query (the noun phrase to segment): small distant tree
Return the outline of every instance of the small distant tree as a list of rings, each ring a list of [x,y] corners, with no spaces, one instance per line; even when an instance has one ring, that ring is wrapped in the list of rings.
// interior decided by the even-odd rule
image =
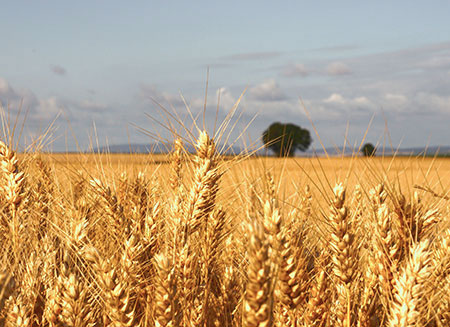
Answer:
[[[367,143],[362,147],[361,151],[364,156],[369,157],[375,156],[376,152],[376,148],[373,144],[369,143]]]
[[[311,136],[308,130],[294,124],[287,123],[287,124],[277,122],[272,124],[263,132],[262,139],[266,148],[270,148],[276,155],[281,157],[286,156],[292,157],[296,150],[306,151],[312,142]]]

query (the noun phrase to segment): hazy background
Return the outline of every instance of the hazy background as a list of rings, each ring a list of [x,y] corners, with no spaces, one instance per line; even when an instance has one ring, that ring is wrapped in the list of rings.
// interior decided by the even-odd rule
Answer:
[[[219,91],[221,95],[219,119],[223,118],[243,91],[247,89],[240,107],[243,112],[234,135],[256,116],[244,139],[258,141],[263,130],[273,121],[290,122],[312,129],[298,100],[301,96],[326,146],[343,143],[347,122],[349,126],[349,143],[361,140],[371,117],[376,114],[367,139],[374,143],[382,139],[386,120],[394,144],[405,146],[450,145],[450,1],[379,1],[370,3],[359,1],[225,1],[0,1],[0,102],[14,114],[22,103],[23,110],[28,110],[24,140],[32,139],[61,112],[51,147],[55,150],[76,150],[75,137],[82,150],[86,149],[95,124],[100,144],[146,143],[154,141],[138,131],[131,123],[162,136],[168,135],[144,114],[160,117],[161,111],[151,98],[168,108],[172,105],[182,117],[186,117],[186,108],[180,96],[182,93],[195,114],[203,108],[207,66],[210,70],[207,123],[212,127]],[[317,137],[313,135],[315,147],[320,147]]]

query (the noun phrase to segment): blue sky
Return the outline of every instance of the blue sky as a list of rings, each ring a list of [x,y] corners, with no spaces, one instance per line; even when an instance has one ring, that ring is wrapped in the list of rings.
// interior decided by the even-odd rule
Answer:
[[[245,94],[240,107],[242,114],[233,135],[237,134],[251,120],[256,117],[246,133],[246,140],[257,141],[265,128],[273,121],[293,122],[310,129],[310,124],[298,100],[301,96],[326,146],[343,143],[347,124],[349,124],[348,141],[353,144],[362,138],[371,118],[375,114],[368,138],[375,143],[383,139],[386,120],[394,144],[403,146],[450,145],[450,20],[450,1],[380,1],[371,3],[359,1],[282,1],[190,1],[0,1],[0,101],[14,113],[21,104],[29,111],[23,140],[30,140],[60,112],[52,146],[54,150],[75,149],[75,137],[83,149],[87,147],[94,123],[100,144],[152,141],[136,129],[135,125],[165,137],[167,133],[145,115],[161,117],[161,111],[152,99],[168,108],[172,105],[182,118],[187,116],[181,93],[195,114],[203,108],[207,66],[210,70],[207,124],[213,126],[218,91],[221,95],[219,119],[223,118],[244,90]],[[313,146],[320,147],[316,136]]]

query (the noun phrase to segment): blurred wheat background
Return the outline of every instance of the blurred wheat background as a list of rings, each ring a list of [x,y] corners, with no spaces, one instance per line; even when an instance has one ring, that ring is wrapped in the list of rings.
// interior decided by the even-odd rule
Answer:
[[[182,140],[175,141],[172,153],[165,155],[70,154],[16,153],[11,145],[2,142],[0,146],[1,174],[1,263],[0,288],[1,324],[7,326],[450,326],[450,230],[448,189],[450,181],[450,166],[447,159],[419,158],[284,158],[225,157],[216,149],[215,140],[205,132],[199,132],[195,154],[186,153]]]

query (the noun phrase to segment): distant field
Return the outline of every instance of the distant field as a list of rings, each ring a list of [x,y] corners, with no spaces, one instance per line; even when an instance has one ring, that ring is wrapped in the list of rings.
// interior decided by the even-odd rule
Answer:
[[[277,180],[281,180],[280,185],[281,189],[288,189],[292,187],[308,184],[312,187],[316,185],[320,190],[339,182],[347,181],[349,187],[359,184],[371,184],[385,182],[396,183],[409,192],[414,185],[418,185],[431,188],[439,194],[449,192],[450,180],[450,158],[418,158],[402,157],[348,158],[325,157],[315,158],[292,158],[282,159],[270,157],[257,157],[241,158],[226,157],[227,171],[224,176],[222,185],[237,185],[244,180],[241,177],[259,179],[266,171],[270,171]],[[145,172],[150,175],[155,174],[162,177],[170,172],[170,156],[166,154],[43,154],[41,158],[53,165],[57,171],[82,171],[89,172],[93,176],[104,173],[109,174],[119,174],[123,172],[133,175],[141,172]]]

